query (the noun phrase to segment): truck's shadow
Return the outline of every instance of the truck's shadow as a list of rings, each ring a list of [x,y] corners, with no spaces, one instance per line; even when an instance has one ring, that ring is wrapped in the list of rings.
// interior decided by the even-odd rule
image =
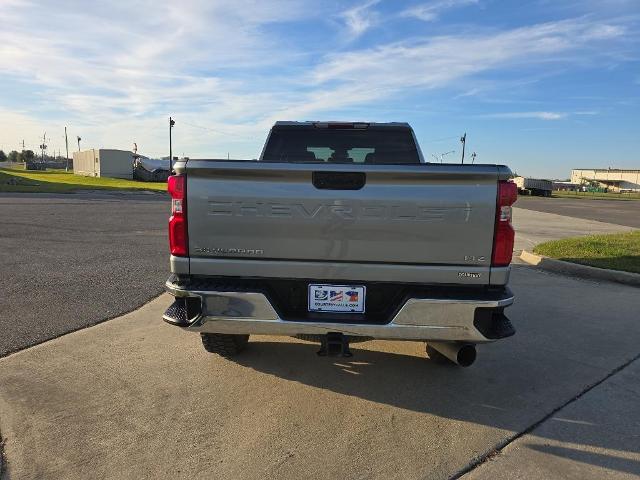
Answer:
[[[494,371],[481,364],[465,369],[452,365],[438,363],[429,359],[422,348],[422,357],[367,349],[369,343],[351,344],[354,357],[317,357],[318,344],[302,342],[292,343],[261,341],[258,336],[244,353],[233,360],[238,363],[255,370],[289,380],[384,404],[419,412],[441,414],[442,416],[463,418],[472,415],[475,421],[492,423],[496,410],[503,411],[516,410],[517,403],[509,396],[520,397],[516,384],[506,388],[490,388],[498,384],[506,384],[503,371]]]
[[[417,412],[520,432],[541,420],[546,415],[576,395],[576,373],[569,370],[549,372],[549,363],[540,360],[539,352],[528,352],[513,358],[513,347],[497,344],[479,348],[479,361],[472,367],[465,369],[452,365],[444,365],[429,359],[421,348],[422,356],[378,351],[368,343],[352,345],[353,357],[316,357],[317,343],[286,343],[262,341],[257,337],[248,350],[234,360],[241,365],[277,377],[346,395]],[[628,437],[614,438],[610,434],[601,436],[597,434],[605,425],[598,424],[596,418],[574,418],[579,430],[559,431],[547,437],[562,441],[587,444],[612,450],[635,451],[628,441]],[[577,461],[601,466],[608,455],[601,453],[593,456],[585,450]],[[640,469],[640,462],[629,460],[619,470]],[[615,457],[611,456],[610,468],[617,469]]]

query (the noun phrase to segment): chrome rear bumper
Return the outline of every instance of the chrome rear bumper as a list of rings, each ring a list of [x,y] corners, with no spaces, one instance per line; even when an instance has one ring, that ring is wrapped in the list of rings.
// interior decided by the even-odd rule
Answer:
[[[288,319],[282,319],[265,294],[251,291],[222,291],[187,289],[169,280],[166,284],[166,290],[178,299],[192,299],[191,304],[195,306],[190,314],[184,314],[180,321],[168,310],[163,317],[167,322],[181,327],[189,331],[209,333],[282,335],[341,333],[352,336],[361,336],[382,339],[448,341],[477,343],[488,342],[514,333],[498,334],[488,326],[494,321],[508,322],[502,311],[514,302],[513,294],[506,288],[501,295],[490,298],[445,298],[409,298],[388,323],[382,324],[344,323]],[[478,315],[478,309],[482,310],[482,315]],[[477,321],[480,317],[485,319],[481,322]]]

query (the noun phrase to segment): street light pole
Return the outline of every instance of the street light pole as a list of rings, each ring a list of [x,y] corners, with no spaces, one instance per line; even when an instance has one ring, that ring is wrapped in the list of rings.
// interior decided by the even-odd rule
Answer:
[[[464,164],[465,151],[466,137],[466,131],[463,136],[462,136],[460,140],[462,144],[462,158],[461,163]]]
[[[173,159],[172,152],[172,129],[175,124],[175,122],[170,116],[169,119],[169,159],[170,165],[169,172],[171,175],[172,169],[172,163]]]
[[[67,132],[67,128],[65,125],[65,137],[66,155],[66,167],[65,171],[68,171],[69,169],[69,160],[68,141]]]
[[[440,154],[439,157],[440,163],[443,163],[443,159],[446,155],[450,154],[455,153],[455,150],[453,150],[451,151],[445,152]],[[437,156],[436,158],[438,158]]]

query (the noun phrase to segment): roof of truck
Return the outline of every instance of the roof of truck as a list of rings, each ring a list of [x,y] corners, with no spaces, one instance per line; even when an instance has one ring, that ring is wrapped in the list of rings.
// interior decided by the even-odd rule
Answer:
[[[362,129],[371,128],[405,128],[409,129],[412,127],[406,122],[380,122],[340,121],[276,121],[273,127],[318,128],[358,128]]]

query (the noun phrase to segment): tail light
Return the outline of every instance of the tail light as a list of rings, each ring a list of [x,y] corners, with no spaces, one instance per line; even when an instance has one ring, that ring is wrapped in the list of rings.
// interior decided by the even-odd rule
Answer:
[[[515,236],[515,232],[511,224],[512,214],[512,206],[517,199],[517,188],[515,183],[506,181],[499,181],[498,186],[494,240],[492,258],[492,267],[507,266],[511,263]]]
[[[171,216],[169,220],[169,241],[171,254],[177,256],[188,256],[188,244],[186,214],[186,187],[185,176],[181,175],[172,175],[168,177],[168,191],[171,197]]]

